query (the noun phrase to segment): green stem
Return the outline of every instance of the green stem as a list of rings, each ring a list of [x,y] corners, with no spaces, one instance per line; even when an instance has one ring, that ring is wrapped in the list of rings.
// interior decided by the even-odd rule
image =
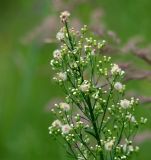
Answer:
[[[89,96],[87,98],[87,103],[89,108],[91,119],[92,124],[95,132],[97,143],[100,147],[101,146],[100,137],[99,135],[97,126],[95,121],[95,117],[93,111],[93,110]],[[103,154],[104,153],[100,152],[100,160],[104,160]]]
[[[72,148],[71,144],[64,138],[64,139],[68,145],[69,148],[72,153],[74,158],[77,160],[78,159],[73,149]]]
[[[74,46],[72,42],[72,40],[69,30],[67,21],[65,21],[65,25],[68,36],[70,45],[71,45],[71,50],[74,50]]]
[[[111,84],[111,87],[107,100],[104,111],[101,122],[99,130],[99,134],[100,133],[102,128],[103,122],[105,118],[108,106],[111,95],[114,87],[114,81],[116,80],[116,76]]]
[[[84,159],[87,160],[85,156],[81,150],[76,142],[73,144],[75,144],[78,150]],[[70,125],[70,122],[68,118],[67,113],[65,111],[65,115],[68,125]],[[71,153],[74,153],[74,149],[73,151],[72,147],[70,143],[66,141],[67,142],[69,146],[71,151],[73,152]]]
[[[65,26],[69,40],[69,41],[71,48],[70,50],[73,51],[74,49],[74,45],[72,41],[71,35],[70,34],[68,24],[66,20],[65,22]],[[77,63],[78,67],[78,70],[80,75],[82,79],[83,82],[83,75],[80,68],[78,64]],[[75,61],[77,61],[77,58],[73,53]]]

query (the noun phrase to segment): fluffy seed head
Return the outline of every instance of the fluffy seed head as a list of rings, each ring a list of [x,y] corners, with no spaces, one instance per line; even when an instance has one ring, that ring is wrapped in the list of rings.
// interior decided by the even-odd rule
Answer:
[[[114,144],[114,140],[112,140],[105,143],[105,148],[107,151],[111,151]]]
[[[70,17],[70,13],[68,11],[65,11],[61,12],[60,18],[63,23],[66,21],[68,21],[66,20]]]
[[[61,31],[60,31],[56,34],[56,38],[60,41],[64,39],[64,33]]]
[[[122,100],[121,99],[120,106],[125,109],[126,109],[130,107],[130,101],[126,99]]]
[[[112,65],[111,71],[112,75],[119,74],[120,74],[122,70],[121,69],[117,64],[113,64],[113,67]]]
[[[119,82],[117,82],[114,84],[114,88],[118,91],[121,92],[122,91],[124,86]]]
[[[89,83],[85,83],[84,81],[84,83],[80,85],[79,89],[83,92],[88,92],[90,88],[90,84]]]
[[[70,105],[66,103],[63,102],[59,104],[61,109],[65,111],[69,111],[70,109]]]
[[[72,128],[67,124],[66,124],[62,126],[62,133],[64,134],[68,134],[71,130]]]
[[[67,79],[67,74],[65,72],[62,72],[58,73],[58,79],[62,81],[66,81]]]
[[[62,125],[60,121],[61,120],[55,120],[52,124],[53,127],[60,128]]]
[[[63,57],[62,56],[60,50],[58,50],[58,49],[54,51],[53,54],[54,59],[59,60]]]

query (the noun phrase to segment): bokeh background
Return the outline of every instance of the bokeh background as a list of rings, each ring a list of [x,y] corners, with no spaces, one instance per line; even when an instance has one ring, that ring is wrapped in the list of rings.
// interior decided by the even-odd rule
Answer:
[[[0,2],[0,160],[66,160],[64,150],[48,135],[48,128],[53,118],[50,112],[51,105],[59,99],[62,98],[63,94],[60,88],[51,80],[52,76],[49,62],[52,55],[52,51],[58,46],[55,39],[55,34],[59,29],[60,25],[59,16],[60,11],[67,10],[71,12],[72,16],[71,20],[73,25],[78,28],[84,24],[88,24],[93,31],[97,32],[101,35],[105,32],[113,37],[118,41],[122,41],[118,45],[120,47],[130,41],[130,48],[139,53],[133,53],[121,54],[118,49],[119,54],[112,54],[113,58],[119,63],[126,64],[130,63],[133,68],[130,74],[138,73],[127,82],[129,91],[129,95],[136,95],[141,97],[143,103],[137,109],[137,115],[148,117],[148,122],[139,132],[136,141],[141,147],[140,153],[132,158],[134,160],[151,160],[151,97],[151,80],[150,75],[151,67],[150,58],[151,54],[150,50],[151,46],[151,0],[145,0],[72,0],[6,0]],[[139,49],[133,46],[141,39],[132,37],[143,37],[143,39]],[[140,54],[147,55],[146,61]],[[113,32],[106,32],[111,29]],[[118,36],[115,38],[115,32]],[[138,51],[144,51],[143,53]]]

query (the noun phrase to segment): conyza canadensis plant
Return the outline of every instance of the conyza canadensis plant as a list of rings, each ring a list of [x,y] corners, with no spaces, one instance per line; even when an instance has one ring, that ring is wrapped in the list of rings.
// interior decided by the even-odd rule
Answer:
[[[79,32],[69,27],[69,21],[70,13],[66,11],[63,11],[60,16],[61,22],[63,26],[56,36],[56,37],[61,44],[59,48],[53,52],[53,58],[50,63],[55,73],[55,77],[53,78],[63,89],[66,96],[64,102],[60,102],[59,104],[55,104],[52,110],[56,118],[48,129],[51,136],[60,142],[60,136],[63,140],[61,144],[66,146],[66,150],[68,154],[69,159],[84,160],[122,160],[129,159],[131,155],[139,150],[139,147],[133,143],[133,139],[140,125],[146,123],[147,119],[142,117],[140,118],[135,116],[135,109],[138,104],[138,99],[135,98],[125,99],[125,86],[122,81],[126,73],[120,68],[118,64],[112,63],[111,57],[105,56],[103,54],[103,48],[105,44],[105,40],[98,40],[89,35],[86,24]]]

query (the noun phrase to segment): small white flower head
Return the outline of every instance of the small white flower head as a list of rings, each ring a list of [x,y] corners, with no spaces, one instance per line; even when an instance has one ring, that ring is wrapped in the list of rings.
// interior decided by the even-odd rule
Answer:
[[[117,91],[121,92],[124,88],[124,87],[120,82],[116,82],[114,85],[114,87]]]
[[[127,158],[124,154],[122,157],[121,155],[121,160],[123,160]]]
[[[128,148],[128,152],[133,152],[134,151],[134,147],[131,145],[129,145]]]
[[[66,103],[63,102],[59,104],[61,109],[65,111],[69,111],[70,109],[70,105]]]
[[[72,63],[70,64],[71,68],[77,68],[78,67],[77,63]]]
[[[123,146],[123,150],[126,154],[127,148],[127,144],[124,144]]]
[[[63,23],[66,21],[68,21],[66,20],[70,17],[70,13],[68,11],[65,11],[61,12],[60,18]]]
[[[61,124],[60,120],[55,120],[52,124],[53,127],[57,128],[61,128],[62,124]]]
[[[118,74],[123,75],[124,74],[124,70],[123,72],[120,67],[116,64],[113,64],[112,68],[111,69],[111,74],[114,75]]]
[[[67,79],[67,74],[65,72],[62,72],[58,73],[58,79],[62,81],[66,81]]]
[[[114,143],[114,140],[109,140],[111,141],[107,141],[105,144],[105,148],[107,151],[111,151],[113,147]]]
[[[90,84],[86,81],[84,81],[83,84],[80,85],[79,89],[83,92],[88,92],[90,88]]]
[[[135,148],[136,153],[138,150],[139,152],[139,147],[137,145]]]
[[[130,101],[126,99],[120,101],[120,106],[125,109],[130,108]]]
[[[54,51],[53,54],[54,59],[59,60],[63,57],[62,56],[60,50],[58,50],[58,49]]]
[[[93,98],[98,99],[99,97],[99,91],[95,92],[92,96]]]
[[[92,56],[95,56],[96,54],[96,50],[94,48],[91,53]]]
[[[123,146],[123,150],[124,152],[129,154],[129,153],[134,151],[134,147],[130,144],[124,144]]]
[[[135,121],[136,123],[136,120],[134,116],[130,114],[128,115],[127,116],[128,120],[129,120],[134,123]]]
[[[64,32],[60,31],[56,34],[56,38],[60,41],[64,39]]]
[[[62,133],[64,134],[68,134],[71,130],[72,128],[67,124],[63,125],[62,126]]]
[[[130,121],[132,122],[136,122],[136,120],[134,116],[131,116]]]
[[[143,125],[144,124],[147,122],[147,118],[141,117],[140,121]]]

